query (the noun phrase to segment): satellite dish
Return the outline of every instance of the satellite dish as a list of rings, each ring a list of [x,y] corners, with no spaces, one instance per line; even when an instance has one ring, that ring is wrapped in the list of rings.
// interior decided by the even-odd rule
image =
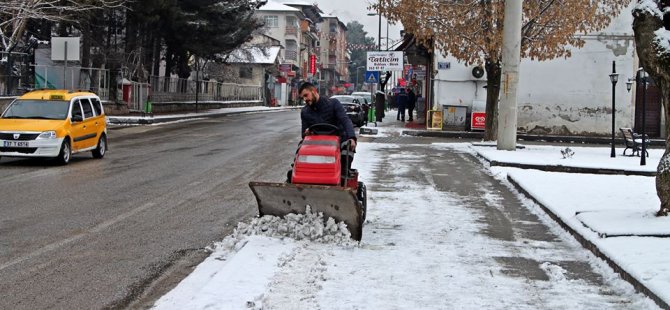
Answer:
[[[477,78],[478,79],[483,77],[484,75],[484,70],[481,66],[477,66],[472,69],[472,73],[473,77]]]

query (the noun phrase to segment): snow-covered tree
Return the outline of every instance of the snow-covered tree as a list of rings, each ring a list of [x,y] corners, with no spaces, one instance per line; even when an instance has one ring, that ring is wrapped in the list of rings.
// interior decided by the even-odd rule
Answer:
[[[426,46],[439,51],[445,56],[449,55],[454,57],[468,65],[483,65],[487,75],[487,89],[486,122],[485,140],[494,140],[497,136],[497,103],[499,95],[501,79],[502,33],[504,14],[504,0],[474,0],[470,1],[444,0],[380,0],[382,14],[391,20],[401,22],[407,31],[415,36],[421,43],[433,42],[434,46]],[[572,48],[579,48],[586,44],[584,40],[574,34],[583,34],[604,29],[632,0],[600,0],[596,1],[574,0],[535,0],[523,2],[522,44],[521,49],[522,57],[541,61],[562,57],[570,57]]]
[[[637,52],[641,65],[659,87],[661,91],[663,108],[666,120],[670,119],[670,0],[639,0],[633,11],[634,20],[633,25]],[[670,122],[666,122],[665,130],[666,138],[666,149],[658,165],[656,181],[657,194],[661,202],[658,216],[667,216],[670,211]]]

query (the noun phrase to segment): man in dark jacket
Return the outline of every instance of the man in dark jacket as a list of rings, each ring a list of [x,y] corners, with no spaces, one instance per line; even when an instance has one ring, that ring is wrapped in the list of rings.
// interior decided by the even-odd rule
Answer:
[[[407,107],[409,99],[408,95],[405,91],[405,89],[401,88],[399,93],[397,95],[397,101],[398,111],[397,120],[399,120],[403,122],[405,121],[405,110]]]
[[[343,148],[341,154],[343,158],[342,163],[345,164],[344,156],[349,156],[349,170],[355,152],[356,144],[356,137],[353,125],[349,117],[347,116],[343,106],[337,99],[328,99],[319,95],[315,86],[311,83],[305,82],[300,86],[299,91],[300,96],[305,102],[305,106],[301,109],[302,132],[303,137],[310,134],[309,129],[310,126],[321,123],[327,123],[338,127],[340,131],[342,146],[346,145],[346,141],[350,141],[350,149],[348,150]]]
[[[411,123],[413,120],[413,114],[416,104],[417,98],[415,94],[412,89],[413,88],[409,88],[407,89],[408,93],[408,102],[407,107],[409,119],[408,119]]]

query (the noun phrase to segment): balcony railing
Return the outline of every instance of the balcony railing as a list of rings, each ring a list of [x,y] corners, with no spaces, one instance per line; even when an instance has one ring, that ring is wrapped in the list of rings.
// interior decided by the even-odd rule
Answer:
[[[298,61],[296,60],[298,59],[297,56],[298,55],[297,51],[292,51],[286,50],[285,53],[285,59],[290,60]]]
[[[297,27],[291,26],[287,26],[285,29],[286,36],[287,35],[297,35]]]

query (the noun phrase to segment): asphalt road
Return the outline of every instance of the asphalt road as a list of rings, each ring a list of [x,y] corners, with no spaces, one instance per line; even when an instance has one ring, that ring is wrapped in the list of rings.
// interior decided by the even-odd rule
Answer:
[[[93,159],[89,153],[75,155],[68,166],[56,166],[44,161],[0,158],[0,284],[0,309],[87,309],[141,307],[170,288],[207,254],[204,248],[228,235],[240,220],[247,220],[256,213],[256,203],[247,185],[250,180],[283,181],[299,138],[299,111],[246,114],[171,124],[113,129],[109,133],[109,151],[103,160]]]

